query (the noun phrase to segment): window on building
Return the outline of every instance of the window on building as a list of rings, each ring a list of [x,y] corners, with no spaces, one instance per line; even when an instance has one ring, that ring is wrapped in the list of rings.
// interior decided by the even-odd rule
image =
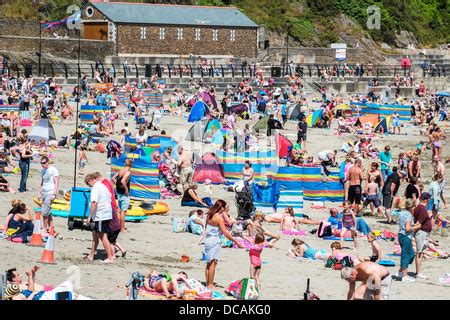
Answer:
[[[213,41],[218,41],[218,30],[213,30]]]
[[[182,40],[183,38],[183,28],[177,28],[177,36],[178,40]]]
[[[201,29],[197,28],[196,30],[195,28],[195,39],[196,41],[200,41],[201,37]]]
[[[141,39],[144,40],[146,39],[146,27],[141,27]]]
[[[164,40],[165,38],[165,28],[160,28],[160,40]]]
[[[230,33],[230,41],[235,41],[236,30],[235,32],[235,30],[231,30]]]

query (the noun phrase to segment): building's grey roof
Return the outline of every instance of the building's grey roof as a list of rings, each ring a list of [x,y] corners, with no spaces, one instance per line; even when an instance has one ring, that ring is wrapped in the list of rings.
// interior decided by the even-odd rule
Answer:
[[[106,16],[106,18],[116,23],[156,24],[161,25],[181,25],[204,26],[227,26],[255,28],[259,26],[235,7],[214,7],[202,6],[176,5],[146,4],[141,3],[99,2],[92,1],[91,4]]]

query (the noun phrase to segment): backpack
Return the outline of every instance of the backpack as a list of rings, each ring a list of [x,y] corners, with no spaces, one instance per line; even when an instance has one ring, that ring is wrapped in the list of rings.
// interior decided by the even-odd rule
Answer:
[[[251,278],[245,278],[241,280],[241,288],[239,294],[239,299],[246,300],[258,300],[259,298],[259,292],[256,283],[255,279]]]
[[[347,267],[352,267],[354,266],[353,262],[349,256],[345,256],[340,262],[342,266],[342,268]]]
[[[324,267],[329,268],[333,268],[333,266],[339,261],[334,257],[330,257],[326,262],[326,263]]]
[[[325,221],[321,221],[319,225],[319,227],[317,231],[317,235],[320,239],[321,238],[329,236],[332,236],[332,232],[331,223]]]

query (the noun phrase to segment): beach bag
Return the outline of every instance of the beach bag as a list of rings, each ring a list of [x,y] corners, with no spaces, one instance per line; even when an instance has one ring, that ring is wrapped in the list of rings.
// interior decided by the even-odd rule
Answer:
[[[259,291],[258,291],[255,279],[251,278],[245,278],[241,280],[241,288],[239,296],[240,299],[245,300],[258,300],[259,298]]]
[[[212,207],[214,205],[211,198],[210,197],[206,197],[202,199],[209,207]]]
[[[332,236],[331,223],[325,221],[321,221],[319,225],[319,227],[317,231],[317,235],[320,239],[321,238],[328,236]]]
[[[187,232],[188,224],[188,219],[184,218],[172,218],[172,229],[174,233],[180,233]]]
[[[339,261],[336,258],[332,257],[330,257],[326,262],[325,267],[327,268],[331,268]]]
[[[349,256],[346,256],[340,261],[343,268],[346,267],[354,267],[353,262]]]
[[[241,291],[242,284],[240,280],[234,280],[225,291],[227,294],[232,295],[236,300],[239,296],[239,294]]]

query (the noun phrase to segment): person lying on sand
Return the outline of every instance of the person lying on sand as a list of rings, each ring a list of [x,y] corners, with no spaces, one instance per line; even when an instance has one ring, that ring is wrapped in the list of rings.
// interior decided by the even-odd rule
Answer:
[[[327,259],[331,257],[331,254],[326,251],[325,249],[317,250],[312,249],[310,246],[303,241],[297,238],[295,238],[292,242],[292,244],[293,248],[289,250],[288,255],[291,257],[301,257],[315,260],[317,259],[326,261]]]
[[[27,271],[26,272],[28,282],[24,282],[21,277],[21,274],[18,272],[16,268],[12,268],[6,271],[6,274],[7,282],[11,284],[16,284],[18,285],[20,290],[22,291],[24,290],[28,290],[32,292],[37,292],[44,291],[45,287],[35,282],[36,271],[40,270],[38,266],[34,266],[31,270]]]
[[[285,212],[280,223],[281,230],[299,230],[300,226],[300,224],[319,225],[321,221],[315,221],[308,218],[309,219],[305,218],[296,219],[295,216],[294,211],[292,207],[289,206],[285,208]]]
[[[146,274],[144,284],[144,288],[149,291],[154,290],[160,293],[162,293],[168,298],[175,297],[179,299],[182,297],[178,289],[178,282],[184,282],[188,285],[185,280],[188,279],[188,275],[182,271],[174,275],[166,273],[161,273],[156,270],[151,271]],[[175,292],[175,295],[171,293],[171,292]]]
[[[282,223],[283,219],[284,218],[288,218],[288,220],[292,217],[293,213],[294,212],[292,207],[286,207],[284,212],[283,213],[279,212],[268,215],[265,215],[264,221],[266,222],[275,223]],[[303,218],[295,219],[298,227],[299,224],[320,225],[320,221],[313,220],[308,217],[309,216],[303,215]]]

